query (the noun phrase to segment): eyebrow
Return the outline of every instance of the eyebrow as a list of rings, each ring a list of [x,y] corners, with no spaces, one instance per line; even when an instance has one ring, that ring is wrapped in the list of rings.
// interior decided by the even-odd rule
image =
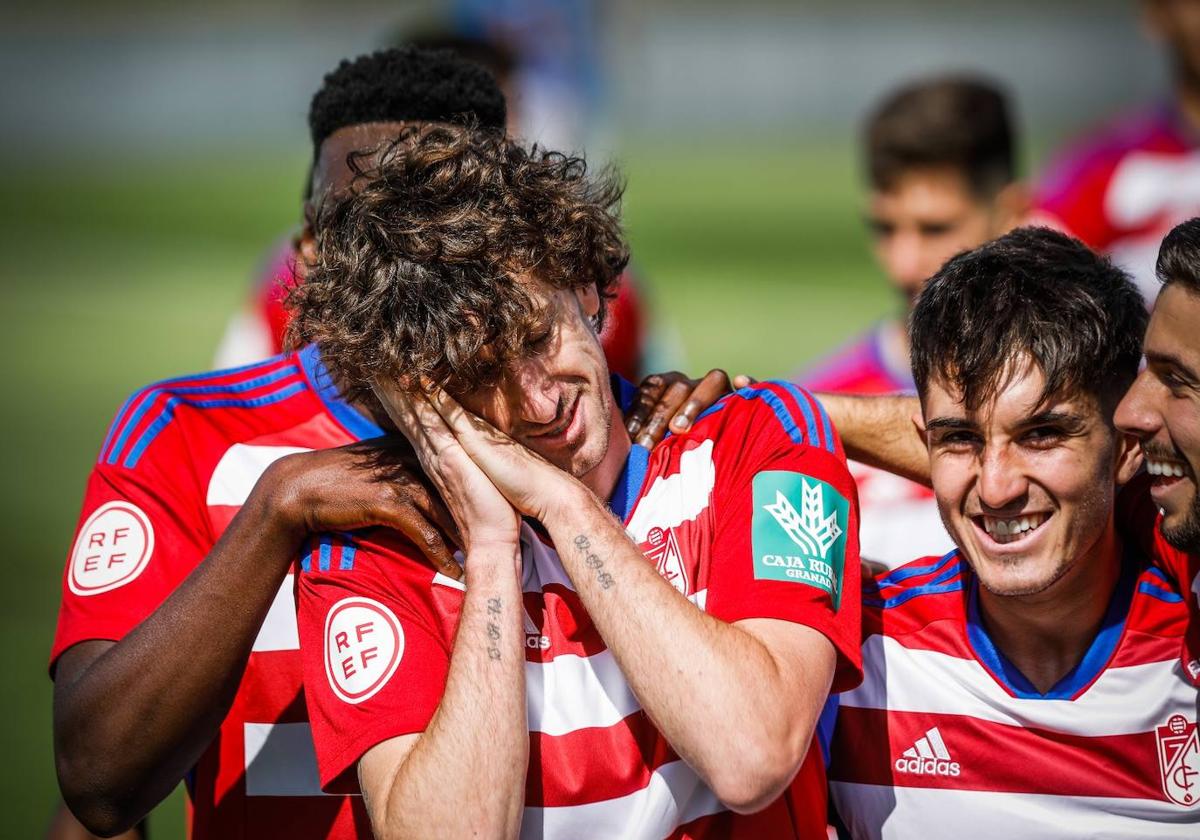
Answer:
[[[975,424],[963,418],[945,417],[939,417],[931,420],[927,421],[926,426],[927,431],[947,429],[953,430],[970,429],[975,428]]]
[[[1078,415],[1071,412],[1048,410],[1031,416],[1023,421],[1022,425],[1039,425],[1046,424],[1075,425],[1082,422],[1082,418]]]

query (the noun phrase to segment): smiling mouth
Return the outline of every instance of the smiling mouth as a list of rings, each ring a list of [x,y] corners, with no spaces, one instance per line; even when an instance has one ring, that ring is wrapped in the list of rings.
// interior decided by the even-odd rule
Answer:
[[[1191,477],[1191,470],[1186,463],[1172,459],[1165,459],[1160,456],[1151,456],[1147,455],[1145,460],[1146,472],[1153,476],[1169,479],[1176,478]]]
[[[996,517],[988,515],[979,515],[972,517],[979,526],[997,543],[1004,544],[1015,542],[1024,538],[1041,527],[1050,517],[1051,513],[1041,512],[1014,517]]]

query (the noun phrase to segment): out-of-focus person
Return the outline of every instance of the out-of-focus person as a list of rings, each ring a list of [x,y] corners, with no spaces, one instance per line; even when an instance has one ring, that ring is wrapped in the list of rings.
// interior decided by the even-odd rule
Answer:
[[[866,214],[878,262],[903,303],[897,312],[795,377],[812,391],[864,394],[914,392],[905,319],[924,284],[950,257],[999,236],[1020,223],[1029,206],[1027,192],[1016,171],[1016,138],[1005,93],[990,82],[970,77],[940,76],[915,81],[889,94],[870,115],[864,127],[864,150],[868,189]],[[917,555],[945,551],[950,545],[929,488],[852,462],[863,513],[860,539],[862,557],[890,568]]]
[[[1086,134],[1055,155],[1036,188],[1034,221],[1062,229],[1107,255],[1132,274],[1149,306],[1158,290],[1153,269],[1161,240],[1173,226],[1200,213],[1200,3],[1195,0],[1140,0],[1147,29],[1164,44],[1172,80],[1172,91],[1160,100],[1135,109]]]
[[[297,261],[296,237],[285,237],[274,245],[256,276],[248,300],[230,319],[215,354],[214,365],[219,368],[249,364],[282,352],[288,319],[283,300],[302,274],[304,266]],[[646,372],[650,323],[646,300],[632,271],[627,269],[616,288],[601,340],[611,371],[637,382]],[[482,66],[493,75],[508,104],[507,130],[514,137],[522,136],[524,130],[519,109],[522,96],[517,88],[518,57],[503,39],[461,35],[441,26],[430,26],[403,37],[403,43],[422,49],[447,49],[462,58]],[[673,367],[677,361],[668,350],[664,358],[654,358],[655,367]],[[304,230],[311,228],[311,222],[305,219]]]

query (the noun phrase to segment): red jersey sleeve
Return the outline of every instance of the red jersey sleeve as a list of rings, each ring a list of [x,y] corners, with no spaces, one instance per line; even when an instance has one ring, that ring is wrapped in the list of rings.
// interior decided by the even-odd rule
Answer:
[[[804,624],[826,635],[837,652],[834,691],[848,690],[861,680],[860,573],[857,494],[837,434],[819,402],[803,389],[785,383],[765,383],[727,398],[714,452],[717,480],[714,488],[715,528],[706,600],[707,612],[728,622],[751,618],[773,618]]]
[[[99,462],[89,477],[81,513],[63,577],[59,618],[51,655],[51,673],[59,656],[74,644],[90,640],[119,640],[154,611],[205,556],[211,540],[202,498],[192,485],[186,463],[171,469],[147,455],[133,468]]]
[[[413,555],[399,536],[378,528],[356,536],[327,536],[314,539],[312,549],[302,557],[296,579],[297,611],[304,684],[322,788],[332,793],[358,793],[356,764],[368,749],[390,738],[424,731],[435,712],[443,694],[449,664],[451,623],[439,606],[435,586],[449,591],[447,602],[459,602],[460,592],[447,580],[446,586],[436,583],[433,569]]]
[[[1161,515],[1149,494],[1149,486],[1152,479],[1148,474],[1141,474],[1120,491],[1117,502],[1117,522],[1123,537],[1143,553],[1171,579],[1188,605],[1188,620],[1181,657],[1185,672],[1195,684],[1200,685],[1200,555],[1183,551],[1171,545],[1161,533]]]

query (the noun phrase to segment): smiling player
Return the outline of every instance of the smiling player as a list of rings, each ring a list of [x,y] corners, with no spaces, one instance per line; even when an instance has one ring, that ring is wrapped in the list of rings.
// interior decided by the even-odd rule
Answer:
[[[1137,543],[1119,531],[1113,509],[1117,488],[1132,478],[1139,464],[1137,448],[1112,427],[1112,411],[1136,373],[1146,317],[1136,290],[1122,273],[1075,241],[1047,230],[1022,229],[949,262],[930,283],[913,311],[912,344],[930,478],[956,551],[900,567],[867,592],[864,609],[864,684],[841,696],[831,750],[830,782],[839,813],[855,837],[1192,836],[1200,816],[1200,757],[1195,745],[1197,693],[1178,659],[1189,608],[1168,574],[1145,559]]]
[[[299,621],[321,782],[330,791],[362,791],[376,837],[825,837],[825,800],[821,762],[809,744],[825,696],[857,680],[857,516],[852,485],[834,431],[811,396],[789,385],[767,384],[729,395],[685,433],[648,450],[632,445],[618,414],[624,386],[614,389],[597,339],[606,297],[627,256],[614,210],[619,190],[588,177],[582,161],[447,127],[410,131],[359,194],[323,220],[318,262],[296,294],[297,328],[316,344],[349,394],[379,395],[454,513],[465,538],[465,586],[442,576],[397,534],[377,530],[326,538],[299,564]]]

